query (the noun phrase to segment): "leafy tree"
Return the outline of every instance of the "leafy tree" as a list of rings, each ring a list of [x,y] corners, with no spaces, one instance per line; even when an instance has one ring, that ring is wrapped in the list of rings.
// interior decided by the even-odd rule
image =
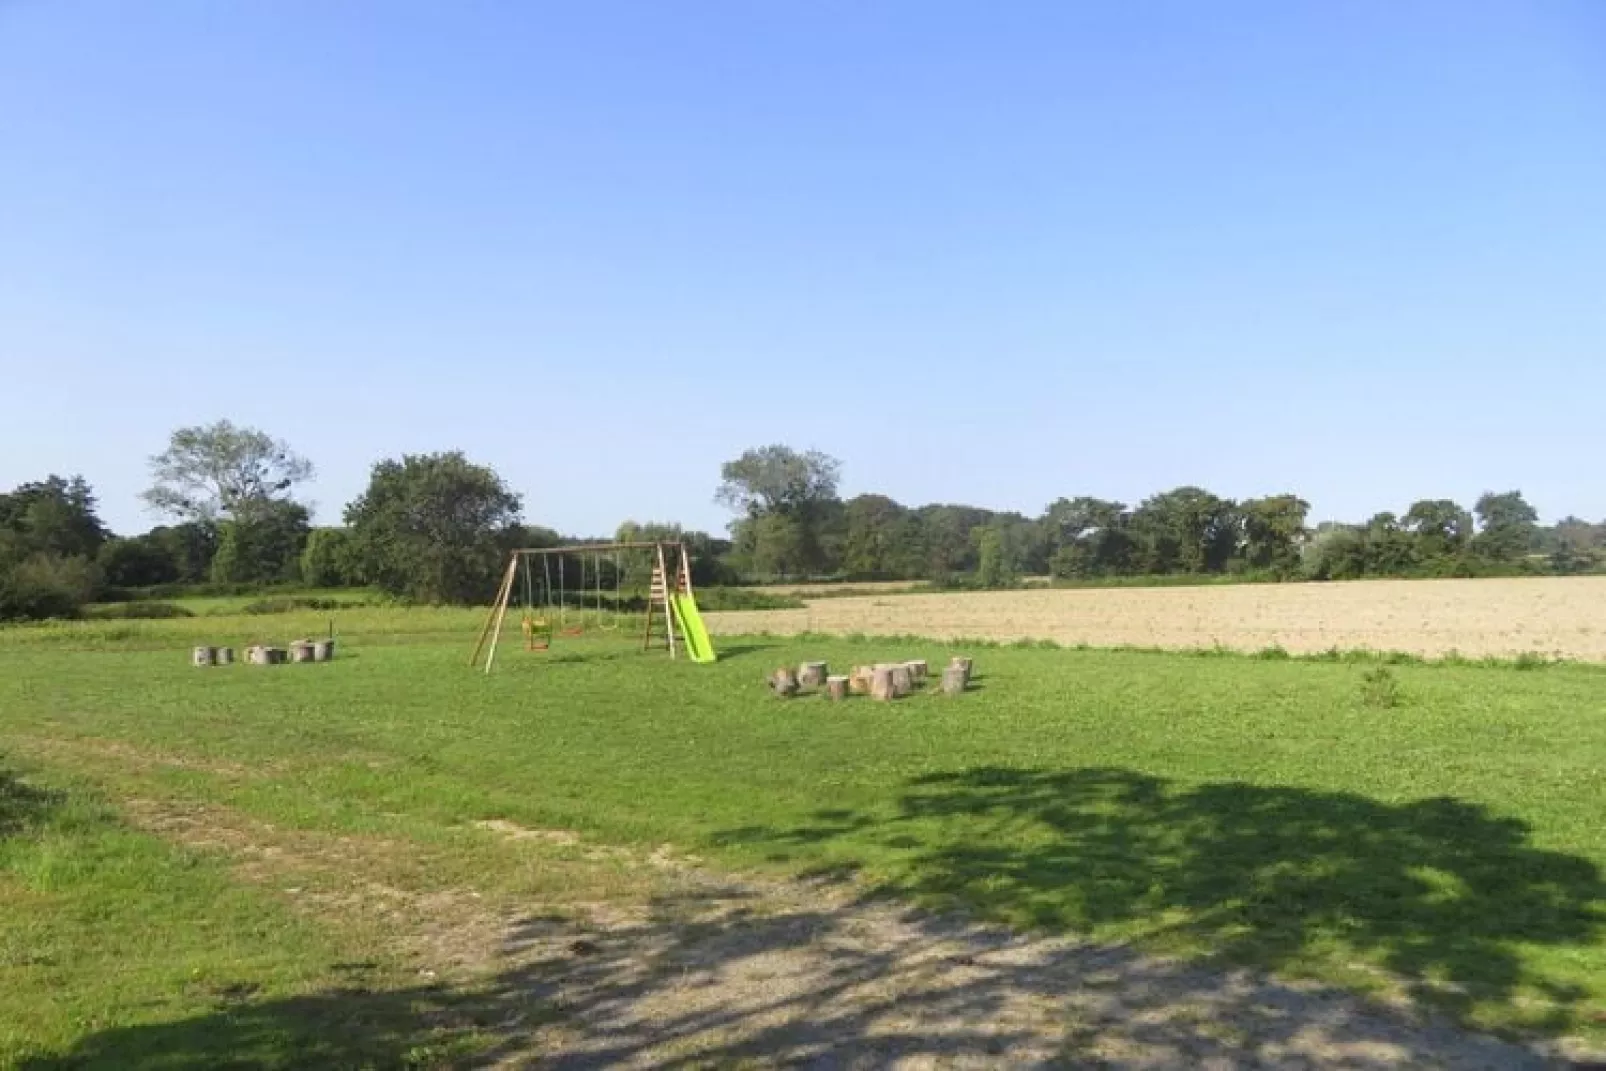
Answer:
[[[1415,536],[1403,527],[1394,513],[1385,511],[1372,517],[1365,527],[1366,553],[1365,572],[1380,576],[1406,576],[1414,572],[1418,565],[1418,548]]]
[[[91,489],[80,475],[67,479],[52,474],[45,481],[22,484],[8,494],[0,495],[0,527],[15,532],[30,553],[93,558],[110,535],[96,513],[96,501]]]
[[[301,556],[310,534],[310,519],[306,508],[294,502],[279,501],[255,506],[242,518],[221,523],[218,548],[212,562],[212,579],[220,583],[271,583],[298,579]]]
[[[737,546],[746,545],[755,570],[768,573],[767,565],[778,569],[777,576],[822,570],[828,562],[825,547],[826,529],[840,503],[837,494],[841,462],[819,451],[798,452],[781,444],[748,450],[722,467],[722,479],[715,500],[744,515],[746,534],[735,533]]]
[[[1005,588],[1013,585],[1019,578],[1009,532],[1005,526],[995,522],[975,530],[978,553],[976,580],[978,586],[992,589]]]
[[[732,526],[732,559],[738,569],[748,576],[768,578],[784,578],[801,576],[809,574],[811,561],[818,557],[811,551],[803,522],[789,515],[770,513],[743,519]]]
[[[1302,566],[1305,577],[1314,580],[1339,580],[1360,578],[1365,575],[1368,567],[1368,543],[1364,533],[1352,526],[1336,524],[1321,525],[1303,547]]]
[[[222,518],[247,521],[254,513],[270,509],[273,503],[288,500],[294,487],[313,476],[312,463],[294,453],[287,444],[255,429],[236,426],[224,419],[211,425],[180,428],[172,433],[167,450],[150,459],[153,484],[142,496],[153,509],[181,520],[215,522]]]
[[[197,583],[210,579],[213,559],[217,552],[220,537],[217,525],[210,522],[187,522],[173,526],[158,526],[142,537],[157,545],[173,560],[178,573],[177,580],[182,583]]]
[[[148,535],[125,539],[113,539],[103,545],[96,561],[106,583],[120,587],[143,587],[175,583],[180,580],[179,564],[165,545]]]
[[[908,510],[892,499],[884,495],[866,494],[850,499],[844,506],[844,534],[840,564],[843,571],[851,577],[866,579],[894,578],[910,565],[907,542],[911,534]]]
[[[994,515],[990,510],[960,505],[936,504],[921,507],[915,512],[921,526],[922,542],[926,553],[925,574],[930,579],[944,581],[958,574],[973,572],[979,567],[978,546],[972,535],[975,530],[992,522]]]
[[[1134,513],[1130,522],[1137,542],[1137,555],[1142,571],[1156,573],[1201,573],[1223,571],[1236,552],[1240,533],[1238,513],[1233,503],[1197,487],[1186,486],[1148,498]]]
[[[502,563],[501,534],[518,519],[522,501],[491,468],[471,463],[460,451],[383,460],[373,467],[368,488],[346,508],[345,515],[362,573],[387,591],[428,602],[470,602],[486,600],[492,595]]]
[[[1298,569],[1300,562],[1300,545],[1306,533],[1305,523],[1310,508],[1309,503],[1291,493],[1244,501],[1239,508],[1243,522],[1244,556],[1246,564],[1252,568],[1272,571],[1282,575],[1290,575]]]
[[[1134,546],[1126,507],[1123,503],[1082,496],[1074,499],[1061,498],[1049,506],[1045,514],[1045,526],[1054,549],[1049,565],[1052,575],[1062,578],[1078,578],[1122,574],[1131,568]]]
[[[1519,490],[1500,494],[1488,492],[1480,497],[1474,507],[1480,530],[1473,540],[1473,549],[1483,557],[1493,561],[1509,562],[1520,558],[1536,547],[1538,512],[1525,500]]]
[[[1459,555],[1465,550],[1472,533],[1472,518],[1464,509],[1452,500],[1422,500],[1413,504],[1403,518],[1403,528],[1412,534],[1416,543],[1416,558],[1423,563],[1439,562]]]
[[[300,578],[306,584],[317,587],[357,586],[364,582],[356,559],[353,537],[346,528],[325,527],[312,529],[307,535],[299,566]]]

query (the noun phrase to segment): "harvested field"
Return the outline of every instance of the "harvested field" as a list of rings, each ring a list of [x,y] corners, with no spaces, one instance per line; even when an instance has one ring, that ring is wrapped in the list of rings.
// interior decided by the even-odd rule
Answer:
[[[919,635],[937,639],[968,638],[1000,640],[1045,639],[1069,645],[1131,646],[1185,649],[1218,646],[1251,651],[1278,645],[1293,653],[1314,653],[1336,648],[1407,652],[1422,655],[1512,656],[1527,653],[1606,661],[1606,577],[1555,578],[1362,582],[1169,588],[1042,590],[833,598],[809,602],[807,609],[707,615],[711,632],[723,633]]]

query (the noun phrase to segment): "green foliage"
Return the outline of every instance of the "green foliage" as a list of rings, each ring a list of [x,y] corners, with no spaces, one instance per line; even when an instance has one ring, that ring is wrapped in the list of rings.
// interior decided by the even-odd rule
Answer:
[[[149,535],[128,539],[111,539],[102,546],[97,561],[106,583],[118,587],[146,587],[176,582],[181,579],[179,565],[166,545]]]
[[[0,620],[70,618],[78,616],[83,606],[92,599],[100,583],[99,574],[93,563],[83,557],[64,557],[47,553],[37,553],[0,569]]]
[[[828,552],[829,528],[840,515],[841,504],[837,496],[841,462],[819,451],[799,452],[780,444],[750,450],[723,465],[716,499],[743,516],[733,527],[733,553],[752,576],[805,576],[827,571],[832,563]]]
[[[987,589],[999,589],[1013,586],[1018,580],[1016,557],[1010,544],[1007,530],[996,523],[977,530],[978,562],[976,581],[979,587]]]
[[[86,612],[86,616],[95,620],[158,620],[194,617],[193,611],[177,604],[163,601],[132,601],[91,607]]]
[[[0,531],[12,532],[22,556],[43,554],[60,557],[94,558],[109,535],[97,514],[95,498],[88,484],[79,475],[68,479],[53,475],[41,482],[22,484],[9,493],[0,495]]]
[[[348,530],[343,528],[316,528],[309,531],[300,562],[300,576],[303,582],[314,587],[332,587],[361,586],[367,582],[361,571],[354,540]]]
[[[220,537],[217,551],[212,561],[212,581],[219,583],[255,583],[266,584],[294,581],[299,578],[300,561],[310,530],[308,510],[295,502],[276,501],[259,505],[242,518],[225,521],[220,525]]]
[[[387,592],[423,602],[482,602],[491,598],[503,561],[502,533],[517,521],[522,502],[491,468],[471,463],[458,451],[382,461],[374,465],[367,490],[346,508],[345,517],[361,572]]]
[[[179,428],[172,433],[167,450],[150,459],[153,483],[143,496],[148,505],[159,512],[190,522],[215,522],[223,517],[242,522],[253,518],[258,512],[287,501],[294,487],[314,475],[311,463],[294,453],[287,444],[256,429],[235,426],[225,419],[210,425]]]
[[[703,587],[696,590],[696,599],[702,612],[731,611],[749,611],[803,609],[807,605],[802,599],[795,596],[768,592],[741,587]]]
[[[1479,498],[1474,508],[1479,521],[1479,530],[1472,544],[1480,556],[1491,561],[1508,562],[1519,558],[1533,550],[1537,543],[1537,511],[1527,503],[1518,490],[1500,494],[1489,492]]]
[[[292,613],[299,611],[330,611],[349,608],[362,603],[347,599],[305,596],[276,596],[246,603],[238,608],[237,613],[256,616]]]

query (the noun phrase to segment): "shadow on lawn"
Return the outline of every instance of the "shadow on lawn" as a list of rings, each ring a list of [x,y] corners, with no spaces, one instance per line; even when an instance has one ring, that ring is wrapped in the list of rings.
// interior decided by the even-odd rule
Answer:
[[[882,895],[853,900],[849,887],[772,889],[701,878],[680,895],[659,897],[643,919],[589,928],[540,916],[512,923],[504,936],[504,970],[470,991],[428,986],[385,994],[354,987],[298,999],[252,1002],[220,991],[216,1012],[180,1022],[109,1030],[88,1038],[61,1060],[34,1060],[33,1070],[75,1067],[447,1066],[535,1056],[547,1067],[762,1065],[881,1066],[907,1059],[1022,1065],[1056,1060],[1114,1066],[1274,1065],[1543,1067],[1534,1052],[1382,1011],[1334,990],[1302,988],[1071,938],[1034,938],[905,909]],[[1128,771],[975,769],[914,780],[893,812],[876,817],[836,809],[796,829],[744,828],[725,837],[800,859],[873,860],[888,877],[873,892],[913,897],[1055,932],[1125,922],[1188,947],[1271,968],[1367,957],[1462,1013],[1525,993],[1543,995],[1523,1024],[1558,1033],[1574,1027],[1588,994],[1527,975],[1511,946],[1589,944],[1601,935],[1603,882],[1590,862],[1532,847],[1523,824],[1450,799],[1389,806],[1357,796],[1230,784],[1183,787]]]
[[[59,794],[37,788],[17,779],[10,771],[0,766],[0,839],[12,836],[41,822],[53,810],[60,805],[62,798]]]

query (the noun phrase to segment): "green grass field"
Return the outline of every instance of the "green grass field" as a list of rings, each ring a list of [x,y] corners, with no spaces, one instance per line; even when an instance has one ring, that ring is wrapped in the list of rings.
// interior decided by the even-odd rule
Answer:
[[[649,847],[667,843],[718,868],[850,876],[866,890],[1038,931],[1080,931],[1170,954],[1248,964],[1440,1008],[1475,1028],[1606,1040],[1606,668],[1397,665],[1384,700],[1362,664],[1023,648],[978,648],[976,690],[958,699],[924,694],[892,705],[772,699],[763,682],[771,667],[808,658],[850,663],[950,653],[922,641],[724,639],[714,667],[643,656],[623,637],[560,642],[546,656],[509,649],[490,678],[465,668],[477,612],[373,607],[336,613],[341,656],[328,665],[191,669],[187,646],[202,639],[239,644],[324,632],[329,613],[78,624],[0,630],[0,765],[14,775],[0,784],[0,1065],[138,1067],[140,1054],[166,1052],[162,1067],[210,1066],[236,1050],[268,1064],[434,1065],[496,1045],[495,1030],[475,1016],[473,974],[424,984],[375,937],[396,922],[350,906],[371,886],[506,905],[641,897],[642,878],[554,842],[508,844],[473,825],[488,820],[581,832],[590,842]],[[266,842],[296,846],[295,884],[271,867]],[[530,1018],[562,1014],[531,996]]]

